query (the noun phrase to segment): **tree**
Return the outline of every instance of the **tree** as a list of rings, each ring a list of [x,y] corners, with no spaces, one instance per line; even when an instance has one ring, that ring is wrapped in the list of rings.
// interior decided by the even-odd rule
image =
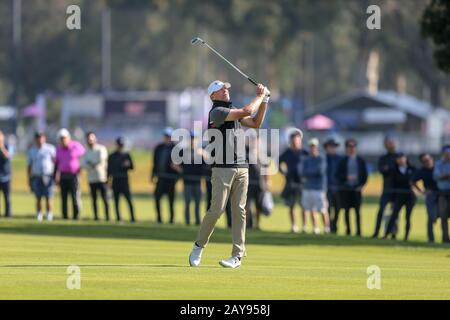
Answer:
[[[421,22],[423,35],[432,39],[436,47],[434,53],[434,57],[439,68],[445,72],[450,74],[450,0],[432,0],[425,10]]]

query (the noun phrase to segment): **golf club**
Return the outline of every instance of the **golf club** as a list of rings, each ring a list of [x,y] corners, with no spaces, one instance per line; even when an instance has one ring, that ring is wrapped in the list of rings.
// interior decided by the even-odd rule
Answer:
[[[258,83],[250,77],[243,72],[228,60],[212,47],[202,39],[198,37],[194,37],[191,41],[191,45],[195,45],[199,43],[203,44],[207,47],[212,51],[226,62],[243,76],[249,81],[256,86],[258,85]],[[270,97],[270,92],[269,95]]]

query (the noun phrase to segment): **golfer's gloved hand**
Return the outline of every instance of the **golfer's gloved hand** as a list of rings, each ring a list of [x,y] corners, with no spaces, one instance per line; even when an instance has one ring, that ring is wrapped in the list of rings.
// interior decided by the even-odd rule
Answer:
[[[264,95],[263,103],[264,103],[268,104],[270,99],[270,92],[266,86],[265,88],[265,92],[264,90],[265,97]]]

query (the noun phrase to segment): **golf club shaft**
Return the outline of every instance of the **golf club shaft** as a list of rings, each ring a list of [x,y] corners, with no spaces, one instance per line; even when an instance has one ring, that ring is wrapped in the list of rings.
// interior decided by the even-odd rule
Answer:
[[[225,61],[232,67],[237,71],[249,81],[256,86],[258,85],[258,83],[243,72],[233,64],[229,61],[217,51],[207,43],[204,40],[203,43],[204,44],[215,53]]]

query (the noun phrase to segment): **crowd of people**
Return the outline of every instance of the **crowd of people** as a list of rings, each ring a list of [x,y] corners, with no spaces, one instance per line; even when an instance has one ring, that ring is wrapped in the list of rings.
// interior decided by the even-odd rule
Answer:
[[[357,151],[357,140],[351,139],[345,140],[345,155],[338,154],[339,143],[330,137],[323,144],[323,156],[318,138],[308,140],[307,151],[303,147],[303,133],[299,130],[289,135],[289,146],[279,157],[280,171],[285,177],[285,186],[281,195],[288,209],[292,232],[308,232],[308,219],[313,223],[312,233],[337,233],[340,211],[344,212],[346,235],[352,235],[350,216],[352,208],[355,216],[356,235],[361,236],[361,217],[362,191],[368,180],[367,164]],[[28,177],[29,185],[36,198],[36,218],[40,221],[53,219],[53,207],[52,203],[54,184],[60,187],[62,218],[68,220],[68,201],[70,195],[73,219],[78,219],[80,212],[80,193],[79,178],[81,170],[86,170],[95,221],[100,219],[98,201],[99,197],[104,210],[105,220],[110,220],[108,190],[112,189],[116,220],[121,221],[120,198],[124,197],[128,205],[131,222],[135,222],[134,206],[129,181],[129,171],[134,169],[132,157],[124,148],[125,143],[122,137],[117,138],[114,152],[109,155],[106,147],[98,143],[95,133],[87,132],[85,146],[72,139],[68,130],[62,128],[58,133],[59,142],[56,147],[46,142],[46,134],[36,131],[34,144],[28,151]],[[384,220],[383,238],[395,238],[398,230],[398,220],[401,210],[405,208],[405,231],[404,241],[408,239],[411,227],[411,218],[418,194],[424,195],[428,219],[426,228],[429,242],[434,242],[433,224],[440,218],[443,242],[449,243],[448,220],[450,213],[450,145],[443,148],[442,158],[435,162],[430,154],[420,154],[421,168],[415,168],[404,153],[397,152],[394,140],[388,136],[384,142],[387,153],[378,160],[378,169],[383,178],[383,188],[376,217],[373,239],[379,237]],[[199,226],[201,219],[202,181],[206,181],[206,201],[208,210],[212,191],[210,178],[211,168],[203,161],[197,165],[193,158],[198,157],[204,160],[209,156],[205,149],[199,144],[195,133],[191,131],[191,143],[181,153],[189,153],[192,161],[178,165],[172,163],[171,156],[174,144],[171,140],[172,129],[168,128],[164,131],[164,139],[155,149],[150,181],[155,184],[154,196],[157,222],[162,224],[161,199],[166,194],[169,205],[169,223],[175,223],[175,187],[179,179],[183,179],[184,216],[186,225],[191,224],[191,204],[194,203],[194,223]],[[249,181],[247,203],[247,228],[259,228],[261,214],[268,214],[263,205],[264,196],[270,189],[269,177],[261,174],[262,162],[249,165]],[[4,135],[0,130],[0,189],[4,195],[5,217],[11,217],[10,190],[12,151],[5,142]],[[295,210],[297,204],[300,209],[303,226],[299,230]],[[231,227],[231,208],[228,202],[226,211],[227,225]]]
[[[325,152],[323,158],[319,152],[319,141],[315,138],[308,141],[309,152],[302,149],[302,132],[295,132],[290,137],[290,147],[280,156],[280,163],[286,166],[282,171],[286,177],[286,184],[282,196],[289,209],[291,220],[292,232],[298,232],[296,217],[294,211],[296,202],[300,206],[302,214],[302,232],[307,232],[307,218],[311,217],[315,233],[321,232],[318,226],[319,213],[323,216],[324,233],[337,233],[340,212],[344,210],[345,218],[346,234],[351,235],[350,213],[353,208],[355,215],[356,235],[361,237],[361,215],[362,191],[368,180],[367,163],[357,152],[357,143],[355,139],[345,140],[345,155],[337,154],[339,144],[332,138],[326,140],[323,145]],[[433,224],[440,218],[442,231],[442,242],[449,243],[448,220],[450,213],[450,146],[445,146],[442,151],[442,158],[435,163],[431,154],[421,154],[419,158],[422,167],[415,168],[404,153],[396,151],[395,141],[390,137],[386,137],[384,142],[387,153],[378,160],[378,169],[383,179],[383,188],[376,217],[373,238],[378,238],[384,217],[385,225],[383,238],[395,238],[398,230],[398,220],[401,210],[405,208],[405,226],[404,241],[408,240],[411,227],[411,217],[418,195],[424,195],[428,217],[427,226],[428,242],[434,242]],[[385,213],[390,206],[390,214]],[[423,187],[419,186],[420,181]]]

